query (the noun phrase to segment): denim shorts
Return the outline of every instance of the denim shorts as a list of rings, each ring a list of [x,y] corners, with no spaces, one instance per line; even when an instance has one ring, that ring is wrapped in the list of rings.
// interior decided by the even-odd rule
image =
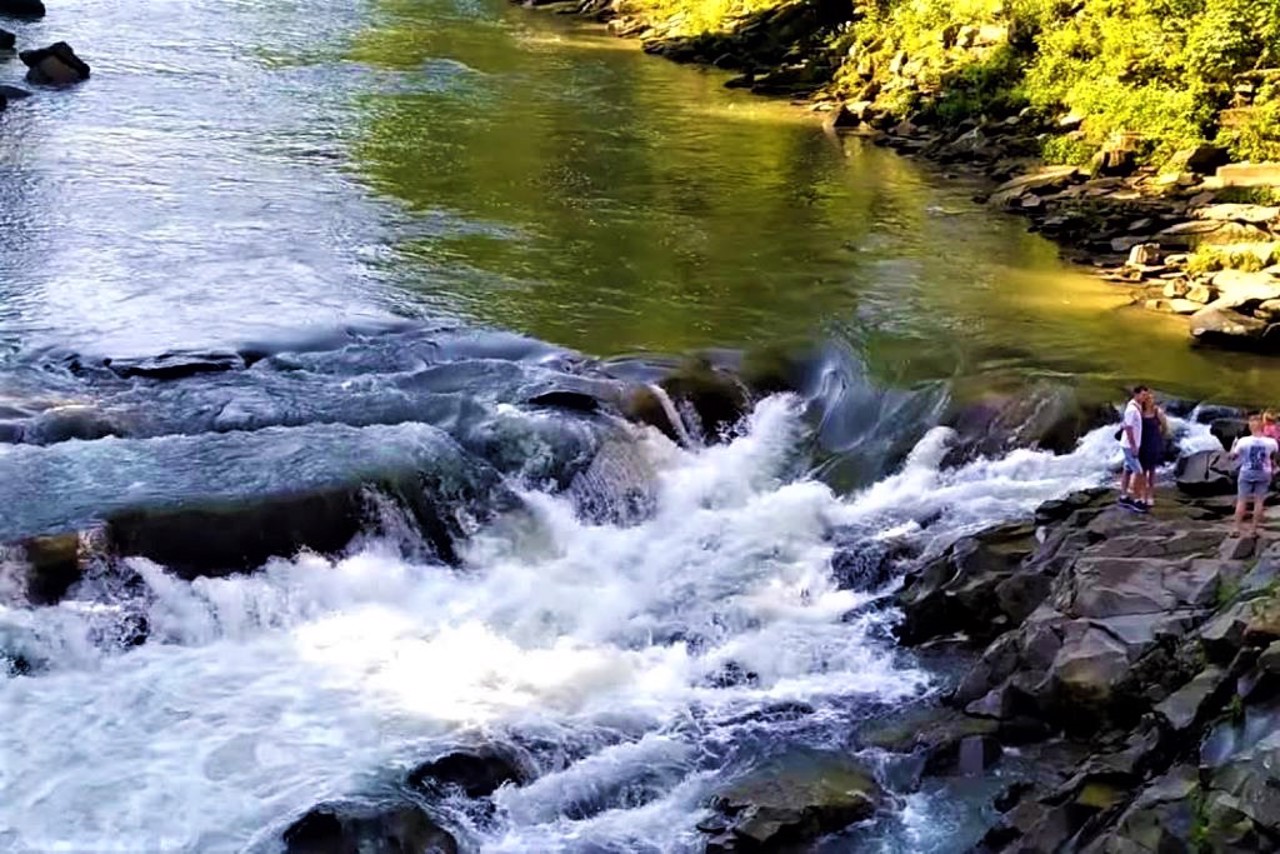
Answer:
[[[1266,496],[1270,485],[1270,478],[1242,477],[1238,479],[1238,499],[1260,498]]]
[[[1141,474],[1144,470],[1137,454],[1135,454],[1131,448],[1126,445],[1123,448],[1124,460],[1123,465],[1126,472],[1137,474]]]

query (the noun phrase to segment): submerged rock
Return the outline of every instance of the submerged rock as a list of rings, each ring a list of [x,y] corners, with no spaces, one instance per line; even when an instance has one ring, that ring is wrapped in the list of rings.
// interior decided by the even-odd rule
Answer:
[[[36,84],[58,86],[72,85],[89,78],[91,71],[89,65],[79,58],[67,42],[57,42],[49,47],[21,52],[18,56],[28,67],[27,81]]]
[[[0,27],[0,50],[10,50],[14,49],[16,42],[16,38],[15,34]]]
[[[871,817],[881,801],[882,793],[873,777],[849,758],[833,754],[798,752],[764,763],[721,793],[714,803],[718,816],[700,825],[700,829],[711,836],[706,845],[706,852],[753,852],[776,851],[785,845],[805,843]]]
[[[286,854],[457,854],[459,848],[455,838],[414,805],[406,804],[384,809],[374,809],[340,804],[315,807],[284,830],[282,837]]]

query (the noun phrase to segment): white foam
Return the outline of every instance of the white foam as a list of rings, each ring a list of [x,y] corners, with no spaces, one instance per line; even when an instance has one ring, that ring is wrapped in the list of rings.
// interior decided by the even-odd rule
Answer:
[[[569,733],[605,726],[619,737],[521,790],[500,792],[498,824],[480,831],[486,851],[589,850],[593,844],[672,852],[692,845],[709,783],[698,741],[681,728],[694,715],[706,734],[772,703],[797,701],[835,710],[857,697],[893,702],[928,689],[926,674],[904,666],[875,632],[877,615],[841,620],[869,597],[836,589],[830,570],[833,525],[909,531],[922,511],[942,514],[925,533],[933,542],[980,523],[1027,511],[1046,498],[1099,481],[1116,446],[1099,430],[1067,457],[1025,451],[944,473],[936,468],[947,436],[939,430],[926,437],[901,472],[844,502],[819,483],[792,477],[802,426],[795,400],[777,396],[760,404],[741,439],[695,452],[677,448],[654,432],[644,442],[659,474],[654,517],[632,527],[593,525],[576,518],[567,499],[527,493],[527,508],[474,537],[459,570],[411,564],[379,543],[336,563],[313,556],[274,562],[255,576],[182,582],[143,560],[135,563],[149,590],[150,643],[120,656],[47,650],[57,666],[37,678],[12,678],[0,692],[0,716],[13,749],[0,767],[0,841],[16,850],[228,850],[273,837],[299,810],[391,777],[464,731],[521,732],[548,727]],[[0,627],[25,619],[40,625],[25,627],[56,647],[79,635],[74,604],[0,614]],[[568,818],[562,809],[656,772],[662,784],[638,803]],[[714,676],[731,663],[751,680],[719,688]]]

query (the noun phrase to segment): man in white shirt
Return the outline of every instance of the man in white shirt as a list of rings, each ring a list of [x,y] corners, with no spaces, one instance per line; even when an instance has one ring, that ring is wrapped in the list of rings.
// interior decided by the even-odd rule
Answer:
[[[1150,399],[1151,393],[1149,388],[1140,384],[1134,388],[1130,399],[1125,407],[1121,429],[1118,436],[1124,455],[1124,460],[1120,478],[1120,496],[1117,503],[1126,509],[1141,513],[1149,512],[1147,506],[1136,497],[1145,494],[1145,475],[1139,457],[1143,426],[1143,408]]]

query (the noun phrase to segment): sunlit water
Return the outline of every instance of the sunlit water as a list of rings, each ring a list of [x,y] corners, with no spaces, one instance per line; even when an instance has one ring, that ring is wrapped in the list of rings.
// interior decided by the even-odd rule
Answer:
[[[936,691],[940,678],[891,642],[881,590],[838,590],[830,566],[839,541],[906,538],[926,553],[990,522],[1026,516],[1040,501],[1104,480],[1116,450],[1105,427],[1061,457],[1028,450],[943,470],[949,431],[935,426],[946,387],[1066,377],[1109,388],[1140,378],[1185,395],[1266,400],[1263,363],[1189,352],[1174,323],[1125,310],[1126,295],[1065,269],[1050,245],[967,201],[974,188],[855,141],[831,141],[804,112],[721,89],[722,77],[652,60],[624,43],[490,0],[272,3],[243,0],[71,0],[37,23],[4,23],[27,46],[66,38],[94,66],[93,80],[73,91],[40,93],[0,115],[0,429],[13,422],[27,444],[0,446],[0,539],[85,525],[114,508],[216,497],[228,500],[409,469],[457,486],[448,504],[464,532],[460,567],[405,556],[406,531],[360,538],[345,557],[277,560],[253,575],[189,582],[135,558],[136,583],[92,576],[57,607],[29,608],[14,590],[12,557],[0,548],[0,650],[35,667],[0,682],[0,847],[15,850],[276,850],[283,827],[326,799],[391,797],[410,767],[463,743],[519,744],[538,763],[533,783],[499,791],[492,816],[458,803],[434,805],[468,850],[665,852],[698,849],[697,824],[717,786],[761,756],[794,745],[849,751],[857,721]],[[728,445],[678,448],[652,430],[525,406],[531,396],[589,373],[587,357],[782,346],[821,339],[843,356],[815,370],[813,398],[768,397]],[[981,828],[954,793],[926,791],[895,799],[872,834],[886,850],[951,851]],[[617,470],[651,497],[647,515],[624,527],[589,515],[562,475],[619,446]],[[268,353],[249,369],[170,383],[120,379],[100,363],[176,349]],[[870,485],[840,495],[814,474],[813,432],[857,439],[836,448]],[[60,441],[57,424],[81,411],[105,420],[118,437]],[[128,649],[116,637],[124,614],[145,615],[148,642]],[[18,82],[18,61],[0,58],[0,80]]]

